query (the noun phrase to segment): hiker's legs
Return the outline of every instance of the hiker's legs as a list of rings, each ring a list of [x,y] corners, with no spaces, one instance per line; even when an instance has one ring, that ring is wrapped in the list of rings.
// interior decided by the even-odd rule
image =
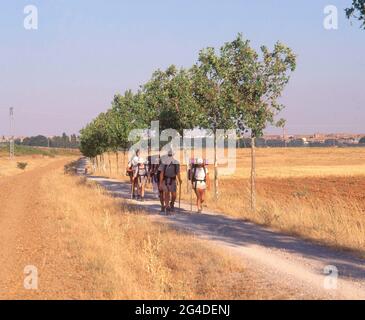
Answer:
[[[168,189],[164,192],[165,208],[168,208],[169,207],[170,199],[170,192]]]
[[[173,210],[174,206],[177,196],[177,186],[176,179],[172,181],[170,187],[171,195],[170,206]]]
[[[198,189],[199,196],[200,200],[200,211],[204,210],[203,209],[203,204],[205,200],[205,189]]]
[[[196,195],[197,199],[197,200],[196,204],[199,211],[201,203],[200,199],[199,190],[196,188],[194,188],[194,191]]]
[[[146,184],[142,183],[141,188],[141,194],[142,198],[144,198],[145,192],[145,185]]]
[[[205,189],[201,189],[200,191],[199,189],[201,196],[201,204],[203,207],[203,203],[205,202]]]
[[[159,196],[161,207],[164,207],[164,192],[163,191],[159,191]]]
[[[133,176],[131,178],[131,193],[133,199],[135,196],[136,182]]]
[[[139,183],[139,196],[143,198],[144,198],[145,191],[146,177],[142,176],[141,175],[138,179]]]
[[[176,192],[171,192],[171,202],[170,202],[172,205],[173,207],[176,200],[177,194]]]

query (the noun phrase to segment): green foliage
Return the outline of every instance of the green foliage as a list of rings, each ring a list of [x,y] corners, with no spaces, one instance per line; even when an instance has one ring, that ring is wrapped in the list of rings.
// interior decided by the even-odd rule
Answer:
[[[29,163],[23,162],[17,162],[17,168],[22,169],[20,170],[25,170],[28,164]]]
[[[48,138],[42,135],[27,137],[22,141],[21,142],[18,138],[15,142],[15,144],[19,145],[32,146],[47,147],[60,148],[78,148],[79,146],[78,140],[75,134],[73,134],[70,136],[66,135],[66,133],[63,133],[62,136],[55,136],[51,138]]]
[[[18,156],[22,156],[41,155],[50,157],[54,157],[59,155],[62,156],[74,155],[78,154],[78,150],[64,149],[55,149],[49,148],[35,147],[19,145],[15,145],[15,155]],[[8,156],[9,154],[9,144],[5,144],[0,146],[0,156]]]
[[[353,18],[358,20],[361,24],[361,28],[365,29],[365,0],[353,0],[350,8],[345,9],[346,15],[348,19],[352,19]]]
[[[364,144],[365,144],[365,136],[363,137],[359,140],[359,143]]]
[[[160,120],[160,129],[162,130],[170,128],[175,129],[181,133],[183,129],[191,129],[195,127],[199,124],[199,119],[195,116],[198,114],[197,110],[198,106],[197,102],[192,95],[193,76],[190,70],[180,69],[179,71],[173,64],[165,71],[157,70],[149,81],[143,86],[144,104],[142,107],[142,116],[145,124],[148,126],[152,120]]]
[[[192,69],[193,77],[193,94],[199,106],[198,111],[196,116],[201,127],[212,130],[214,133],[218,129],[226,129],[235,128],[235,121],[234,106],[230,98],[231,94],[230,90],[231,86],[227,81],[227,70],[225,67],[224,61],[221,56],[216,55],[214,48],[208,48],[200,51],[198,62]]]
[[[214,132],[218,129],[235,129],[240,132],[250,129],[253,136],[260,136],[268,124],[283,126],[285,122],[282,118],[277,122],[276,117],[284,106],[278,102],[282,92],[289,79],[290,72],[294,71],[296,66],[296,58],[291,49],[278,42],[272,51],[263,46],[259,54],[250,46],[250,42],[246,40],[239,34],[236,39],[223,45],[217,54],[214,48],[206,48],[200,52],[197,63],[189,69],[179,69],[172,65],[164,71],[160,70],[155,71],[150,80],[146,83],[135,93],[129,90],[122,95],[118,94],[114,96],[110,109],[100,115],[80,131],[80,150],[84,155],[92,158],[105,152],[129,147],[128,136],[132,129],[148,129],[152,121],[160,120],[160,130],[169,128],[176,129],[181,133],[183,129],[192,129],[198,127],[206,129],[210,129]]]
[[[253,137],[257,137],[262,135],[264,130],[268,124],[279,126],[285,125],[285,120],[281,119],[276,122],[276,117],[284,107],[278,100],[290,78],[290,72],[294,71],[296,67],[296,57],[292,50],[279,42],[275,44],[274,48],[271,52],[267,47],[262,46],[259,54],[250,46],[250,42],[243,39],[240,33],[237,38],[231,43],[226,43],[221,49],[221,54],[227,78],[230,88],[230,98],[232,98],[235,108],[234,113],[237,123],[237,127],[241,132],[246,129],[250,129]]]

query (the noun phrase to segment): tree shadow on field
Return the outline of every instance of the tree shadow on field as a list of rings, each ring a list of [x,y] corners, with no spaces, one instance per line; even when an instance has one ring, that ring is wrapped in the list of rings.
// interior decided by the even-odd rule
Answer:
[[[249,246],[261,246],[270,249],[275,249],[294,254],[305,259],[310,259],[321,263],[322,267],[316,271],[319,275],[324,275],[323,267],[330,265],[336,266],[339,272],[339,276],[360,280],[365,280],[365,260],[357,257],[349,252],[336,250],[332,248],[322,245],[276,232],[249,222],[239,219],[215,213],[191,214],[189,205],[183,204],[181,210],[176,214],[164,217],[174,226],[202,237],[222,242],[234,248]],[[114,196],[119,198],[130,199],[131,191],[129,183],[119,181],[97,176],[88,176],[89,179],[100,184]],[[159,202],[153,194],[147,191],[146,194],[146,202],[142,203],[129,203],[128,206],[136,208],[142,208],[151,213],[157,214],[160,210]]]

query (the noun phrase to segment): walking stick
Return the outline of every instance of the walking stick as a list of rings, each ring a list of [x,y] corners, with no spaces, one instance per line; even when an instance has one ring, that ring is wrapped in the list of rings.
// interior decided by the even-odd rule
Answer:
[[[133,181],[131,184],[130,195],[130,199],[133,199]]]
[[[181,214],[181,183],[179,183],[179,210]]]
[[[190,172],[190,183],[189,181],[190,187],[190,210],[192,214],[193,212],[193,186],[191,178],[192,180],[192,176]]]

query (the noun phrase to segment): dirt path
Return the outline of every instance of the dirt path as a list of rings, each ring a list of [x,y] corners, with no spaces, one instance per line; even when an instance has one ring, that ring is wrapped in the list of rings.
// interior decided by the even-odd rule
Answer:
[[[81,292],[85,292],[85,283],[89,280],[79,281],[80,273],[76,265],[71,263],[66,250],[62,245],[60,230],[51,211],[47,209],[47,203],[43,196],[45,192],[52,192],[52,190],[45,190],[42,184],[52,170],[62,170],[65,163],[71,160],[56,160],[44,167],[39,168],[11,177],[1,178],[0,185],[0,299],[73,299],[82,298]],[[27,265],[36,267],[38,274],[38,290],[25,289],[24,284],[25,275],[24,269]],[[32,274],[33,276],[35,268],[31,267]]]
[[[201,215],[191,214],[189,205],[183,204],[179,213],[169,216],[162,216],[158,214],[160,208],[159,203],[152,194],[147,194],[148,201],[139,203],[128,200],[132,205],[143,206],[151,215],[155,219],[165,222],[178,229],[182,229],[208,241],[213,245],[217,245],[229,252],[242,257],[247,265],[261,274],[267,275],[267,281],[274,283],[284,283],[303,296],[315,296],[320,298],[339,299],[365,299],[365,261],[357,258],[347,253],[336,251],[323,246],[278,233],[242,220],[233,218],[220,213],[207,212]],[[88,176],[88,179],[98,182],[115,196],[127,199],[130,197],[129,185],[116,180],[99,177]],[[324,268],[334,271],[333,276],[338,272],[338,277],[329,277]],[[82,175],[85,159],[80,164],[79,170]]]

